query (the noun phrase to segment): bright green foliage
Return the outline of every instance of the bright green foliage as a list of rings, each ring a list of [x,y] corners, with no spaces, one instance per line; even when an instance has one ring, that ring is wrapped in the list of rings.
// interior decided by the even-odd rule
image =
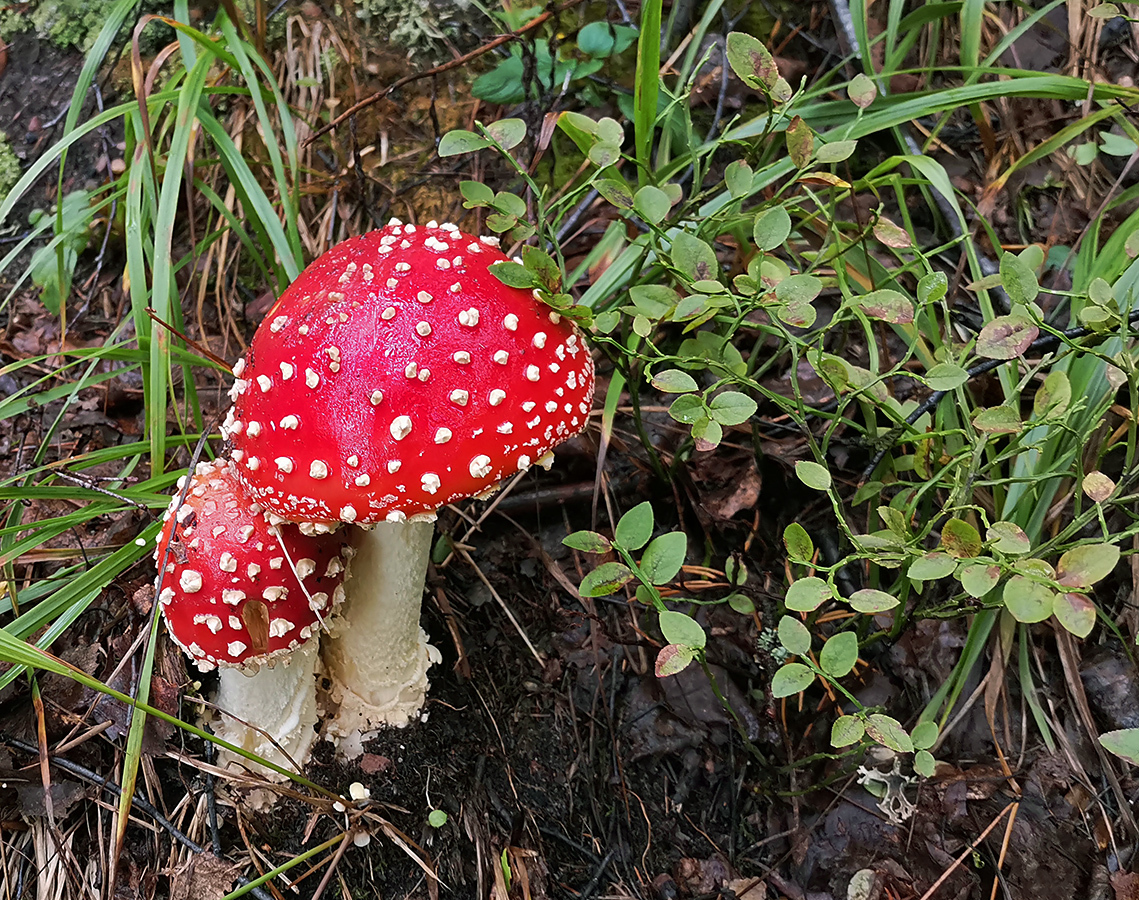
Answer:
[[[4,132],[0,131],[0,204],[5,200],[9,192],[19,179],[22,171],[21,165]]]

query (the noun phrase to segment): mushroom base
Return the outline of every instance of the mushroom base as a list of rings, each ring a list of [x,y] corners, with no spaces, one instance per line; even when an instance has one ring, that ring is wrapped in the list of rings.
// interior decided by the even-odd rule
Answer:
[[[364,741],[384,725],[405,726],[423,706],[428,682],[427,669],[442,659],[419,626],[421,602],[433,531],[430,523],[383,523],[366,532],[357,532],[356,553],[350,563],[345,586],[345,599],[329,636],[322,641],[322,654],[331,684],[330,705],[336,714],[326,723],[325,735],[337,744],[340,755],[349,759],[361,755]]]
[[[315,670],[318,660],[318,641],[314,638],[301,645],[287,661],[276,661],[272,666],[262,665],[255,674],[232,667],[221,668],[215,704],[222,713],[216,714],[213,724],[216,736],[283,768],[303,767],[316,737],[317,712]],[[251,769],[273,780],[284,780],[284,776],[228,751],[221,751],[220,760],[223,765],[230,763]],[[242,722],[254,722],[262,731],[255,730]]]

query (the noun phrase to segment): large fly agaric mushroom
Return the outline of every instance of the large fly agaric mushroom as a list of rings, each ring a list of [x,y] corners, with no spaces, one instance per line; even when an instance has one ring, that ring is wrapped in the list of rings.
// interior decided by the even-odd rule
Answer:
[[[342,542],[330,536],[305,536],[293,525],[269,525],[234,476],[231,463],[221,461],[197,465],[183,503],[176,495],[165,515],[166,524],[159,537],[156,560],[163,568],[159,599],[171,638],[205,671],[220,667],[216,705],[223,714],[214,724],[218,736],[280,766],[303,765],[315,739],[316,707],[315,663],[318,658],[318,632],[342,596],[345,565]]]
[[[235,407],[226,424],[239,477],[259,503],[284,520],[333,526],[341,522],[376,526],[357,545],[340,624],[324,642],[323,654],[340,710],[328,729],[331,736],[359,735],[385,723],[404,724],[422,707],[433,652],[418,624],[435,511],[446,504],[487,491],[505,477],[547,459],[551,448],[580,431],[587,422],[594,386],[593,362],[577,327],[525,290],[505,286],[490,269],[505,259],[495,238],[474,238],[450,224],[420,228],[393,220],[386,228],[342,242],[311,264],[283,294],[255,335],[246,358],[235,367]]]

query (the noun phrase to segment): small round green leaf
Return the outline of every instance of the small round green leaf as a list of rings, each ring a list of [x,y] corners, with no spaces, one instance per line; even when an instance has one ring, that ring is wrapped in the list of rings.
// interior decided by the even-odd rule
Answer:
[[[684,393],[695,391],[698,386],[692,376],[678,369],[666,369],[652,375],[651,382],[655,388],[665,393]]]
[[[717,280],[720,273],[720,266],[713,249],[705,240],[685,232],[679,232],[672,237],[670,257],[674,265],[691,281],[706,280]]]
[[[505,149],[509,150],[520,144],[525,137],[527,129],[526,124],[521,118],[506,118],[490,124],[486,129],[489,135]]]
[[[663,635],[669,643],[699,649],[703,649],[706,643],[706,635],[703,629],[694,619],[687,615],[676,611],[666,610],[659,613],[658,621]]]
[[[761,211],[755,219],[753,229],[753,238],[758,249],[765,251],[770,251],[782,245],[786,240],[790,233],[792,225],[790,217],[785,208],[781,206],[774,206]]]
[[[873,81],[864,74],[858,72],[848,85],[848,96],[852,102],[861,109],[867,108],[877,96],[877,88]]]
[[[464,130],[454,130],[444,134],[439,143],[438,151],[439,157],[448,157],[471,152],[491,146],[490,141],[483,137],[472,132]]]
[[[671,532],[654,539],[645,550],[639,565],[642,574],[654,585],[664,584],[670,581],[676,576],[684,562],[687,549],[687,538],[683,532]]]
[[[651,185],[645,185],[636,192],[633,201],[633,208],[646,222],[655,225],[663,221],[667,216],[671,205],[668,197],[661,189]]]
[[[861,718],[850,715],[844,715],[836,719],[832,726],[831,733],[831,743],[833,747],[840,748],[852,745],[861,740],[865,733],[865,724]]]
[[[928,750],[921,749],[917,751],[914,756],[913,765],[915,772],[923,777],[932,778],[936,771],[936,760]]]
[[[1019,575],[1014,575],[1006,582],[1003,593],[1003,599],[1006,607],[1016,620],[1023,623],[1033,623],[1043,621],[1053,614],[1055,592],[1046,586]]]
[[[822,289],[822,281],[811,274],[795,274],[781,281],[775,288],[775,294],[777,298],[785,303],[800,304],[809,303],[817,297]]]
[[[826,491],[831,485],[831,478],[829,472],[824,466],[812,461],[798,461],[795,466],[796,475],[803,484],[815,490]]]
[[[1010,406],[1001,405],[995,407],[979,410],[973,418],[973,425],[979,431],[991,434],[1015,434],[1021,432],[1022,424],[1017,412]]]
[[[1115,755],[1120,757],[1134,765],[1139,766],[1139,728],[1132,728],[1103,733],[1099,738],[1100,744],[1107,750]]]
[[[604,536],[595,532],[584,530],[570,534],[563,539],[563,544],[571,548],[591,553],[599,554],[608,552],[611,548],[611,542]]]
[[[926,274],[918,282],[917,295],[919,302],[923,304],[936,302],[946,295],[948,288],[948,278],[946,274],[940,271]]]
[[[898,291],[887,289],[881,289],[854,298],[855,304],[869,317],[894,324],[909,324],[913,322],[914,316],[914,310],[912,302],[904,295]]]
[[[1025,260],[1013,253],[1007,252],[1001,256],[999,267],[1002,284],[1014,304],[1026,305],[1034,301],[1039,292],[1039,285],[1033,270]]]
[[[722,425],[710,417],[703,417],[693,424],[692,435],[697,452],[707,452],[718,446],[723,437]]]
[[[599,194],[615,207],[622,210],[628,210],[632,209],[634,196],[628,185],[615,179],[599,179],[593,184]]]
[[[793,522],[785,528],[783,536],[784,544],[789,557],[794,561],[806,563],[811,562],[814,554],[814,546],[810,537],[801,524]]]
[[[630,509],[621,517],[616,526],[614,538],[615,543],[627,550],[638,550],[646,544],[651,537],[654,525],[654,516],[651,504],[645,501]]]
[[[695,423],[706,416],[707,410],[701,397],[687,394],[679,397],[672,403],[669,409],[669,415],[677,421],[690,425]]]
[[[730,32],[726,40],[726,49],[729,64],[736,75],[750,87],[772,89],[780,76],[774,59],[769,51],[757,38],[742,32]]]
[[[848,159],[856,149],[857,142],[852,140],[843,140],[841,141],[834,141],[817,146],[815,152],[815,160],[821,164],[834,164]]]
[[[963,368],[953,363],[939,363],[930,368],[925,377],[926,382],[931,389],[938,391],[948,391],[956,389],[968,381],[968,372]]]
[[[1000,567],[996,565],[988,565],[980,563],[963,567],[958,574],[962,587],[967,593],[976,598],[981,598],[988,594],[996,585],[1000,576]]]
[[[800,620],[793,616],[787,615],[780,618],[777,628],[777,634],[781,644],[788,652],[797,656],[805,656],[810,648],[812,640],[810,632]]]
[[[785,132],[785,138],[789,156],[796,167],[803,168],[808,165],[813,154],[814,138],[812,131],[800,116],[794,115]]]
[[[626,565],[616,562],[606,562],[590,572],[584,577],[579,588],[581,595],[585,597],[595,597],[611,595],[617,591],[634,577],[633,573]]]
[[[735,160],[725,168],[725,183],[733,199],[741,199],[751,194],[754,172],[745,160]]]
[[[900,601],[888,593],[873,589],[863,589],[853,593],[849,599],[850,606],[858,612],[868,615],[872,615],[887,611],[898,606]]]
[[[946,553],[934,551],[916,559],[912,562],[907,573],[910,579],[914,581],[934,581],[952,574],[956,567],[956,561]]]
[[[726,391],[716,396],[709,405],[710,415],[716,421],[725,426],[733,426],[741,424],[749,419],[757,411],[757,405],[755,401],[742,393],[731,391]]]
[[[819,665],[827,674],[835,678],[845,677],[853,669],[858,657],[858,643],[857,636],[852,632],[841,632],[834,635],[825,642],[819,655]]]
[[[476,181],[462,181],[460,185],[460,191],[465,200],[464,207],[471,208],[490,205],[494,198],[494,191],[486,185]]]
[[[1071,397],[1071,388],[1070,381],[1066,373],[1060,370],[1054,370],[1048,374],[1034,396],[1033,407],[1034,415],[1038,418],[1061,415],[1068,407]]]
[[[914,748],[920,750],[927,750],[935,744],[939,735],[939,729],[936,723],[932,721],[921,721],[911,730],[911,738]]]
[[[881,714],[872,714],[867,717],[866,726],[867,733],[875,740],[887,747],[901,753],[908,753],[913,752],[913,745],[909,735],[905,731],[897,720],[889,716]]]
[[[448,820],[448,816],[446,812],[440,809],[432,809],[428,816],[428,822],[431,827],[435,828],[439,828],[445,825]]]
[[[812,576],[799,579],[788,587],[785,598],[785,604],[788,609],[800,612],[809,612],[816,609],[833,595],[829,585],[821,579]]]
[[[772,682],[772,693],[776,699],[795,695],[809,687],[815,676],[813,671],[805,665],[798,663],[788,663],[775,672]]]
[[[1084,638],[1089,635],[1094,627],[1096,619],[1096,608],[1089,598],[1081,594],[1073,593],[1058,593],[1055,598],[1053,612],[1056,618],[1065,630],[1080,638]]]
[[[620,148],[617,144],[605,142],[598,142],[591,146],[587,155],[590,162],[602,169],[612,165],[620,158]]]

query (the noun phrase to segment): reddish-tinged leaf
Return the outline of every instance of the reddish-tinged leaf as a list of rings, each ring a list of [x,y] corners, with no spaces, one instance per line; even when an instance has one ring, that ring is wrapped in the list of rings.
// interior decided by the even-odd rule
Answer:
[[[896,249],[902,249],[910,247],[912,243],[910,236],[907,232],[888,218],[880,217],[873,226],[873,234],[883,245]]]
[[[798,178],[798,182],[809,186],[826,187],[850,188],[852,186],[848,182],[830,173],[824,172],[814,172]]]
[[[695,655],[693,648],[674,644],[669,644],[662,648],[658,654],[655,664],[655,673],[658,679],[679,673],[690,664]]]
[[[1053,609],[1053,613],[1064,629],[1079,638],[1087,637],[1093,629],[1096,619],[1096,610],[1094,604],[1084,595],[1073,593],[1061,593],[1056,596]]]
[[[786,142],[791,159],[797,168],[804,168],[810,161],[813,151],[814,140],[810,127],[797,115],[792,118],[786,132]]]
[[[913,322],[914,316],[913,306],[909,299],[899,292],[888,289],[881,289],[856,298],[855,301],[865,314],[873,318],[896,324],[909,324]]]
[[[913,752],[913,746],[911,738],[897,720],[884,714],[872,714],[867,717],[866,724],[866,731],[872,738],[885,746],[898,752],[905,753]]]
[[[993,359],[1011,359],[1019,357],[1024,353],[1039,334],[1039,328],[1029,320],[1022,317],[1009,315],[998,317],[985,325],[978,336],[976,344],[976,353],[981,357]]]
[[[751,87],[756,88],[765,87],[769,89],[774,87],[779,77],[778,69],[771,54],[763,44],[753,36],[740,32],[732,32],[727,37],[727,54],[729,63],[735,74]]]
[[[867,108],[877,96],[877,88],[874,82],[864,74],[860,73],[853,78],[848,86],[848,95],[851,101],[861,109]]]
[[[1079,546],[1068,551],[1061,556],[1057,569],[1057,581],[1062,587],[1081,588],[1090,587],[1108,575],[1115,568],[1120,556],[1120,551],[1117,545],[1103,543]]]
[[[949,555],[958,559],[970,559],[980,554],[982,547],[980,535],[974,527],[961,519],[951,518],[945,524],[942,529],[941,542],[942,547]]]
[[[1116,486],[1112,479],[1099,471],[1094,471],[1087,474],[1082,481],[1082,489],[1086,496],[1098,503],[1102,503],[1110,497]]]

